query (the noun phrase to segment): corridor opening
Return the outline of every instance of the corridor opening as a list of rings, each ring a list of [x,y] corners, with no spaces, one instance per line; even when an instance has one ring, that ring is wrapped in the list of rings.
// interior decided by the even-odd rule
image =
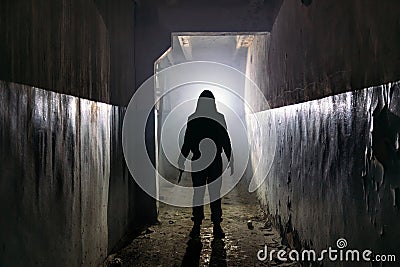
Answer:
[[[172,46],[154,63],[154,83],[156,104],[155,109],[155,148],[157,173],[172,182],[177,179],[176,167],[173,162],[178,156],[179,151],[175,142],[165,142],[161,145],[162,129],[167,129],[169,123],[169,127],[178,127],[177,122],[174,124],[167,120],[172,113],[175,121],[184,120],[186,116],[193,112],[195,107],[195,100],[200,94],[202,90],[207,89],[211,90],[215,96],[217,109],[228,114],[226,118],[230,134],[237,135],[242,140],[247,139],[247,133],[239,131],[238,125],[243,124],[244,131],[247,126],[246,115],[252,112],[269,109],[259,101],[261,97],[252,91],[251,80],[244,77],[254,77],[258,74],[253,65],[258,61],[257,55],[266,55],[266,44],[270,34],[266,32],[234,33],[207,32],[201,33],[172,33]],[[226,88],[221,84],[214,84],[202,81],[196,81],[195,83],[182,85],[170,91],[170,80],[175,79],[182,73],[166,72],[165,70],[175,66],[195,62],[214,62],[235,70],[232,74],[219,73],[215,75],[225,76],[226,80],[230,74],[240,84],[230,88]],[[191,186],[187,182],[191,183],[184,173],[182,182],[186,186]],[[179,133],[179,145],[182,145],[184,128]],[[239,147],[238,151],[246,151],[246,147]],[[172,151],[169,156],[165,154],[165,150]],[[198,72],[206,71],[199,67]],[[160,196],[161,200],[165,196]]]
[[[144,236],[151,236],[151,242],[137,238],[130,246],[130,252],[126,249],[120,252],[119,256],[140,265],[153,265],[161,263],[170,266],[198,266],[200,262],[214,266],[224,266],[228,263],[238,266],[259,263],[256,254],[259,246],[268,243],[276,247],[281,245],[278,232],[274,230],[263,210],[257,203],[255,194],[248,193],[252,169],[251,164],[253,159],[249,144],[247,126],[258,127],[254,120],[254,114],[268,109],[268,104],[263,102],[262,92],[248,77],[257,78],[259,74],[255,64],[265,64],[259,61],[259,57],[266,55],[269,33],[259,33],[172,33],[172,46],[154,63],[155,134],[156,178],[159,224],[144,232]],[[215,97],[216,109],[226,117],[226,125],[231,139],[236,177],[224,172],[222,176],[222,186],[220,194],[222,199],[222,227],[226,233],[225,238],[216,238],[211,220],[210,205],[205,205],[205,216],[200,231],[200,239],[189,238],[189,233],[192,226],[192,194],[181,194],[185,187],[193,191],[190,172],[184,171],[180,182],[177,162],[185,131],[185,122],[195,110],[198,97],[205,90],[211,91]],[[194,74],[190,71],[206,73],[206,80],[196,79],[189,83],[179,83],[181,76]],[[132,249],[138,251],[141,259],[131,259]],[[213,200],[206,190],[205,204]],[[156,247],[160,252],[155,257],[150,247]],[[228,167],[228,158],[223,156],[223,166]],[[216,66],[216,70],[228,70],[215,73],[209,69]],[[177,66],[178,72],[166,71]],[[194,63],[199,63],[200,68],[193,68]],[[230,86],[225,86],[224,81]]]

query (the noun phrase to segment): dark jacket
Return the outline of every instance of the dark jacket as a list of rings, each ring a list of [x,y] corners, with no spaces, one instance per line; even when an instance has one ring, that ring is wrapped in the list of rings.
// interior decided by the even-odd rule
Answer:
[[[205,138],[212,139],[217,148],[217,154],[221,154],[223,149],[229,161],[231,158],[231,151],[232,151],[230,139],[227,131],[226,122],[223,114],[216,112],[212,115],[208,114],[205,116],[196,112],[190,116],[189,116],[186,130],[184,139],[184,143],[181,150],[183,156],[186,158],[191,150],[193,154],[192,160],[200,159],[199,143]]]

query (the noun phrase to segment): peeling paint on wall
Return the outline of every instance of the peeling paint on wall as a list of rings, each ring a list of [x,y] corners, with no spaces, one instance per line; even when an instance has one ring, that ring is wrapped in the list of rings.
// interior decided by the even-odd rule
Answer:
[[[311,247],[322,249],[333,245],[338,238],[346,238],[353,248],[372,248],[375,252],[394,253],[398,252],[398,238],[400,231],[398,224],[400,217],[399,201],[400,171],[400,157],[398,138],[400,132],[399,83],[378,86],[303,103],[260,112],[255,115],[262,124],[262,130],[248,127],[250,135],[258,140],[258,145],[252,148],[255,155],[260,153],[259,149],[267,149],[269,120],[274,119],[277,130],[278,140],[272,169],[268,172],[260,175],[267,175],[267,179],[257,193],[266,210],[272,214],[277,225],[286,239],[292,246]]]

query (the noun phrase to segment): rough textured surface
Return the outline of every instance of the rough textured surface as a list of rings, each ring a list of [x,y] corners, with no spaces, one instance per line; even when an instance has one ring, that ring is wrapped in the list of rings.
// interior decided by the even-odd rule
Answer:
[[[363,0],[349,1],[345,0],[329,1],[302,1],[311,3],[307,6],[300,1],[285,0],[282,5],[271,31],[270,47],[268,53],[268,62],[267,73],[270,81],[268,88],[264,88],[269,101],[275,107],[316,99],[326,96],[386,83],[398,80],[400,76],[400,51],[397,46],[400,41],[400,18],[397,13],[400,8],[400,2],[395,0],[385,1]]]
[[[270,76],[266,75],[268,66],[268,51],[270,38],[270,34],[265,34],[261,35],[256,35],[252,43],[247,52],[246,69],[245,73],[247,78],[245,86],[245,99],[254,110],[255,112],[262,111],[266,109],[270,108],[273,103],[269,103],[267,98],[268,106],[265,106],[263,99],[260,99],[256,93],[252,89],[252,84],[248,84],[250,81],[255,83],[261,92],[266,92],[269,85],[269,77]]]
[[[287,247],[281,244],[281,239],[278,232],[267,223],[260,207],[254,204],[256,201],[255,196],[237,188],[223,198],[223,219],[222,226],[227,236],[223,239],[214,239],[212,235],[212,225],[210,218],[209,206],[205,206],[205,214],[206,218],[202,225],[201,232],[201,239],[190,239],[188,235],[193,223],[190,219],[191,215],[191,209],[168,206],[160,203],[160,224],[153,226],[145,231],[126,247],[115,254],[110,255],[104,266],[119,262],[124,266],[223,266],[300,266],[297,262],[280,262],[275,256],[272,262],[268,260],[262,262],[257,259],[257,252],[266,245],[271,249],[287,249]]]
[[[127,171],[121,149],[121,133],[123,109],[105,104],[25,86],[1,82],[0,91],[0,170],[0,203],[3,216],[0,222],[0,261],[2,266],[30,266],[34,265],[49,266],[55,265],[60,266],[98,265],[125,234],[141,224],[135,214],[139,212],[136,203],[137,189]]]
[[[140,72],[147,68],[141,65],[144,62],[137,62],[134,56],[138,56],[145,60],[148,67],[146,77],[143,77],[143,81],[148,78],[153,74],[154,66],[154,61],[148,48],[160,44],[159,37],[152,32],[147,34],[151,34],[153,39],[147,43],[142,43],[143,35],[137,28],[137,12],[136,1],[128,0],[119,0],[115,1],[101,0],[96,0],[95,3],[100,13],[103,18],[108,32],[110,47],[110,103],[121,106],[127,106],[131,98],[135,91],[141,84],[136,82],[137,72]],[[140,189],[131,178],[124,165],[124,159],[122,155],[121,138],[120,128],[116,133],[118,135],[113,137],[120,152],[113,162],[115,163],[117,175],[109,186],[117,188],[114,195],[110,196],[110,202],[113,207],[110,212],[111,218],[113,212],[118,213],[128,214],[127,221],[119,221],[119,217],[116,215],[117,221],[112,222],[113,226],[117,232],[126,231],[121,225],[138,226],[148,223],[154,223],[157,219],[157,210],[155,201]],[[151,149],[149,150],[154,152],[154,131],[149,131],[147,143]],[[135,51],[137,43],[141,44],[143,50],[141,54],[137,55]],[[119,119],[122,126],[123,117],[121,113]],[[110,245],[115,242],[110,240]],[[162,48],[158,53],[162,54]],[[112,173],[115,165],[112,165]],[[169,41],[169,36],[165,39]],[[110,191],[112,195],[114,191]],[[128,200],[124,199],[128,196]]]
[[[105,25],[107,29],[110,46],[110,103],[120,106],[127,106],[132,95],[135,91],[135,60],[134,56],[135,46],[135,1],[131,0],[115,0],[111,1],[107,0],[95,0],[96,5],[103,18]]]
[[[0,200],[2,213],[0,262],[5,266],[31,266],[36,265],[47,266],[64,264],[64,266],[91,265],[98,264],[107,254],[107,209],[110,168],[110,106],[103,104],[30,87],[2,82],[0,88],[0,130],[0,153],[1,159]]]
[[[340,237],[346,238],[352,247],[371,248],[378,252],[397,253],[395,236],[399,236],[399,185],[398,174],[400,169],[398,141],[399,131],[399,99],[398,86],[383,86],[355,91],[356,89],[398,80],[399,51],[397,46],[399,34],[398,2],[348,1],[313,1],[307,7],[299,1],[284,1],[270,35],[263,40],[255,39],[249,50],[247,65],[247,74],[264,91],[270,106],[279,108],[266,111],[260,106],[259,111],[249,123],[249,134],[254,141],[253,158],[264,152],[263,167],[268,165],[269,157],[275,158],[265,184],[259,190],[259,196],[267,211],[273,215],[281,232],[290,244],[299,247],[313,247],[321,249],[333,244]],[[277,139],[275,155],[269,148],[271,139],[270,125],[277,126]],[[280,106],[324,97],[332,94],[336,95],[318,100],[285,107]],[[256,117],[264,127],[258,128],[253,125]],[[267,174],[269,170],[265,168],[258,179]],[[258,102],[250,95],[245,95],[248,100]],[[353,92],[342,94],[338,93],[352,90]],[[390,29],[383,25],[393,25]]]
[[[111,157],[110,176],[107,213],[108,235],[108,251],[109,253],[123,246],[132,235],[136,233],[137,229],[154,222],[157,215],[157,211],[154,200],[146,195],[150,199],[143,199],[145,193],[139,188],[130,174],[125,162],[122,147],[122,125],[124,116],[126,109],[113,106],[111,112],[111,139],[110,150]]]
[[[116,245],[122,236],[126,234],[126,231],[129,224],[129,202],[126,200],[129,199],[129,187],[128,189],[129,178],[127,169],[124,163],[124,159],[122,153],[121,131],[122,125],[121,123],[125,110],[114,107],[111,109],[112,115],[111,125],[112,129],[111,144],[111,157],[110,159],[111,163],[109,187],[109,193],[107,214],[108,230],[108,246],[110,250]]]
[[[352,248],[368,248],[381,253],[398,253],[398,237],[400,233],[398,222],[400,218],[399,199],[400,180],[398,175],[400,170],[399,144],[400,122],[399,97],[400,91],[399,84],[376,87],[337,95],[313,101],[261,112],[257,113],[253,119],[257,118],[262,125],[262,129],[249,127],[251,137],[257,140],[258,145],[251,149],[258,155],[263,148],[266,161],[271,152],[264,149],[269,139],[268,124],[274,119],[278,137],[274,162],[269,173],[267,169],[260,175],[267,175],[267,179],[257,192],[266,210],[274,216],[276,224],[291,245],[324,249],[335,244],[337,239],[345,237]]]
[[[122,151],[122,122],[125,109],[117,107],[112,107],[111,112],[111,133],[112,131],[110,149],[111,160],[110,175],[107,213],[108,233],[108,252],[112,251],[118,245],[120,240],[134,227],[136,220],[134,212],[136,206],[134,201],[135,193],[135,188],[133,180],[129,175],[129,172],[125,164],[125,160]]]
[[[110,99],[109,84],[109,57],[110,46],[107,31],[102,18],[97,10],[96,6],[91,0],[36,0],[32,1],[16,0],[7,0],[0,3],[0,35],[2,39],[0,46],[0,80],[16,82],[67,94],[109,103]]]
[[[0,33],[5,39],[0,44],[0,79],[27,84],[57,92],[118,105],[126,105],[135,89],[134,56],[134,1],[92,1],[88,0],[80,1],[6,1],[1,2],[0,15]],[[124,109],[115,106],[110,108],[111,115],[106,124],[111,136],[111,143],[106,150],[111,154],[110,177],[108,209],[104,209],[107,215],[108,225],[108,251],[112,250],[121,238],[134,227],[139,226],[144,222],[143,218],[156,220],[156,207],[154,201],[145,198],[144,193],[133,183],[124,164],[121,146],[121,130]],[[138,201],[143,206],[146,202],[153,206],[143,210],[138,209]],[[69,149],[74,154],[85,148],[73,146]],[[73,201],[79,194],[75,192],[70,199],[66,197],[64,201]],[[57,120],[65,121],[64,114],[56,114]],[[39,154],[47,154],[49,148],[45,147]],[[33,107],[37,100],[28,98]],[[77,116],[86,116],[77,109]],[[6,107],[11,103],[1,102]],[[69,108],[60,103],[60,108]],[[27,123],[23,117],[17,119]],[[79,158],[74,164],[80,164]],[[98,167],[102,162],[96,162]],[[59,134],[57,129],[54,135]]]

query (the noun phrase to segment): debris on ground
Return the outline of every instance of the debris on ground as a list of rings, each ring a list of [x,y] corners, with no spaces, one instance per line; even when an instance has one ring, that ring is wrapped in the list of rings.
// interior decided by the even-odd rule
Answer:
[[[260,207],[253,204],[257,201],[254,195],[246,194],[235,189],[222,199],[223,221],[221,225],[227,237],[221,239],[213,239],[213,226],[210,220],[210,208],[208,204],[205,208],[205,219],[201,227],[201,236],[197,239],[190,239],[188,235],[193,225],[191,218],[192,209],[188,208],[173,207],[162,203],[159,204],[159,219],[161,223],[145,230],[146,234],[133,240],[131,244],[118,252],[114,257],[120,259],[122,266],[236,266],[300,266],[300,264],[291,262],[280,262],[275,256],[272,261],[268,259],[264,261],[258,260],[257,255],[258,251],[268,246],[268,250],[284,248],[281,237],[262,213]]]

